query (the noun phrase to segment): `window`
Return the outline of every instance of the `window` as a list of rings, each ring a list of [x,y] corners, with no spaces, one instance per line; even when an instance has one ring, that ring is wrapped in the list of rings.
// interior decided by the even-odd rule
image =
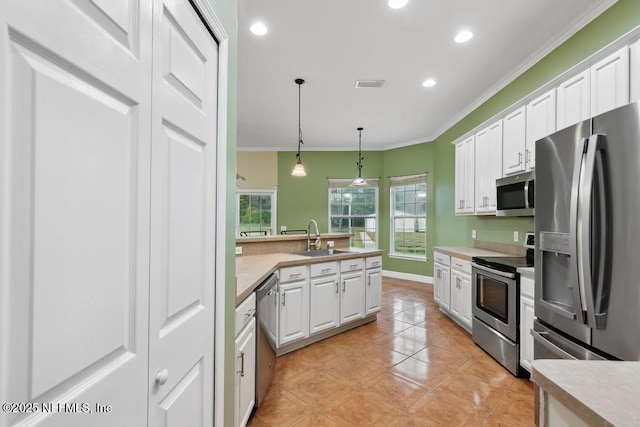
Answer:
[[[426,259],[426,199],[427,191],[425,174],[402,177],[391,178],[390,185],[390,202],[391,220],[390,253],[397,256]]]
[[[237,235],[241,233],[249,235],[274,234],[276,223],[276,216],[275,212],[276,206],[276,192],[269,190],[245,190],[237,192],[237,209],[238,215],[236,223]]]
[[[346,233],[352,235],[350,246],[354,248],[361,248],[374,249],[378,247],[377,237],[378,195],[377,180],[368,180],[370,187],[348,187],[352,180],[329,179],[329,233]]]

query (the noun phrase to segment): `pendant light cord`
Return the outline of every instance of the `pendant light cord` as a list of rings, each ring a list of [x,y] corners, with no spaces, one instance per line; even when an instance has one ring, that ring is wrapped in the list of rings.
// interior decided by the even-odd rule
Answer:
[[[297,162],[298,161],[300,161],[300,145],[304,143],[303,140],[302,136],[301,123],[301,86],[304,82],[304,80],[302,79],[297,79],[294,81],[298,84],[299,88],[299,98],[298,119],[298,128],[299,132],[298,145],[298,151],[296,155]]]
[[[361,137],[363,128],[359,128],[357,129],[359,132],[359,143],[358,160],[357,164],[358,170],[359,172],[358,177],[361,178],[362,160],[364,159],[361,154]]]

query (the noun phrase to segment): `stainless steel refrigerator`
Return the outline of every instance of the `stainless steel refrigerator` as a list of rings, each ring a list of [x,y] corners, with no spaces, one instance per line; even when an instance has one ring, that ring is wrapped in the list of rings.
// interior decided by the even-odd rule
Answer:
[[[625,360],[640,360],[640,104],[632,103],[557,132],[536,142],[535,230],[536,234],[535,263],[535,287],[534,358],[616,359]]]

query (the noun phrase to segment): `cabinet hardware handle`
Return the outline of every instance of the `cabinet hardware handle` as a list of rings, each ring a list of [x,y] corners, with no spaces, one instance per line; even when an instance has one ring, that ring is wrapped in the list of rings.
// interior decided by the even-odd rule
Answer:
[[[288,277],[292,278],[296,278],[301,276],[301,273],[298,273],[294,274],[290,274],[290,276]]]
[[[241,352],[239,357],[241,361],[241,369],[239,372],[242,377],[246,376],[245,375],[244,363],[244,359],[245,353],[243,352]]]
[[[286,293],[283,293],[282,296],[282,306],[285,306],[286,304]]]
[[[256,310],[254,309],[252,309],[250,310],[243,315],[246,317],[252,317],[255,313]]]
[[[322,269],[321,272],[324,273],[330,272],[332,270],[329,268],[325,268],[327,269]]]
[[[339,294],[339,282],[336,282],[336,293]]]
[[[346,291],[346,281],[343,281],[342,290],[343,293],[347,292]]]
[[[530,154],[530,150],[526,149],[528,150],[525,150],[525,163],[530,163],[530,158],[531,158]]]
[[[163,369],[158,371],[157,372],[155,378],[157,384],[159,385],[163,385],[167,382],[169,373],[167,369]]]
[[[369,274],[368,279],[368,286],[371,286],[371,277]]]
[[[518,165],[521,165],[522,163],[522,152],[518,152]]]

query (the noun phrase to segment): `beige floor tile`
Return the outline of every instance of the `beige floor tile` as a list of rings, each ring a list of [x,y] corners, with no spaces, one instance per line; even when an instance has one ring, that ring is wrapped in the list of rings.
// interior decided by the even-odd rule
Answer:
[[[447,377],[450,373],[446,366],[424,362],[410,357],[391,368],[392,373],[421,385],[426,388],[430,389],[434,387]]]
[[[428,389],[414,382],[388,372],[376,377],[363,385],[362,389],[366,391],[379,401],[400,410],[404,410],[410,406],[421,397],[428,392]]]
[[[255,422],[249,425],[263,425],[292,426],[309,416],[313,411],[311,407],[293,394],[281,387],[277,387],[273,392],[266,396],[258,412],[254,415]]]
[[[283,387],[316,409],[323,409],[337,399],[341,398],[351,391],[351,386],[326,372],[322,370],[309,370],[294,377],[292,381]]]
[[[336,401],[329,407],[325,410],[325,414],[340,425],[344,427],[381,426],[385,426],[402,413],[374,398],[367,392],[361,390],[351,392],[343,398]]]

